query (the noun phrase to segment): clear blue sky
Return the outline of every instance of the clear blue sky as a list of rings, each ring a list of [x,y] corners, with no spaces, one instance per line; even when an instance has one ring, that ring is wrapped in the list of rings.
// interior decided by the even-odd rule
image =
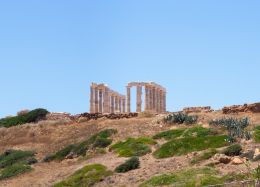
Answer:
[[[177,1],[139,0],[124,1],[120,0],[61,0],[27,1],[9,0],[0,2],[0,106],[0,116],[13,115],[20,109],[43,107],[51,111],[64,111],[74,113],[85,112],[89,110],[89,86],[91,82],[105,82],[112,88],[125,94],[125,85],[130,81],[154,81],[166,87],[168,91],[167,100],[167,110],[175,111],[187,106],[200,106],[209,105],[215,108],[220,108],[225,105],[240,104],[260,101],[260,10],[260,0],[181,0]]]

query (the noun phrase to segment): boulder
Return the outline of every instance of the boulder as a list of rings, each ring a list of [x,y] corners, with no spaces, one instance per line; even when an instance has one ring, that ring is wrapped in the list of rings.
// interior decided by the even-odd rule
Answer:
[[[254,158],[256,158],[259,154],[260,156],[260,152],[259,148],[256,148],[254,152]]]
[[[249,160],[253,160],[255,151],[251,150],[249,151],[248,151],[244,153],[243,153],[239,156],[242,158],[247,158]]]

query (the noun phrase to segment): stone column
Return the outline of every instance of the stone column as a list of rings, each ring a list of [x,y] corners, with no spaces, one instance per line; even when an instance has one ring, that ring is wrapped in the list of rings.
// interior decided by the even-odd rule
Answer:
[[[154,99],[155,105],[154,108],[155,106],[155,111],[157,114],[157,103],[158,105],[157,96],[157,88],[155,86],[155,99],[154,97],[155,101]]]
[[[98,89],[96,86],[94,89],[95,98],[94,96],[94,102],[95,104],[94,103],[95,107],[94,112],[97,113],[98,113]]]
[[[106,87],[105,86],[104,93],[104,107],[103,112],[105,113],[109,113],[109,89]]]
[[[145,111],[148,111],[149,109],[149,90],[148,86],[145,86]]]
[[[127,87],[127,112],[130,113],[131,111],[131,87]]]
[[[90,88],[90,113],[94,113],[95,112],[94,107],[95,107],[94,94],[94,89],[91,85]]]
[[[160,91],[158,87],[156,90],[156,112],[159,113],[160,113]]]
[[[142,86],[138,85],[137,88],[137,97],[136,108],[136,112],[139,112],[139,114],[142,110]]]
[[[115,96],[115,113],[118,113],[118,109],[119,109],[118,105],[119,101],[118,103],[119,99],[118,96]]]
[[[155,113],[156,109],[156,98],[155,87],[154,86],[152,90],[152,94],[153,104],[152,109]]]
[[[125,97],[123,97],[122,102],[122,112],[125,113],[126,104],[125,106],[126,103],[126,101]]]
[[[114,113],[114,97],[115,96],[111,95],[110,102],[111,102],[110,107],[110,112],[113,113]]]
[[[160,113],[161,113],[165,112],[163,110],[163,90],[160,90]]]
[[[119,113],[122,113],[122,99],[123,98],[119,97],[118,106],[119,104]]]
[[[103,113],[103,90],[101,89],[99,89],[99,99],[98,104],[99,102],[99,107],[98,111],[99,113]]]
[[[149,87],[149,111],[151,112],[153,109],[153,94],[152,87]]]
[[[163,92],[163,112],[166,112],[166,92]]]

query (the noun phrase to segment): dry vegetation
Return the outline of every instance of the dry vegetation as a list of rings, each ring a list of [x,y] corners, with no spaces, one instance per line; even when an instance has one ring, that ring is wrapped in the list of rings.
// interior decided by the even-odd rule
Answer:
[[[224,115],[219,111],[208,113],[201,113],[189,114],[198,116],[198,122],[194,125],[188,125],[182,124],[178,125],[166,124],[162,122],[163,116],[153,116],[146,114],[136,118],[115,120],[103,119],[93,120],[79,123],[68,120],[49,120],[41,121],[35,124],[27,124],[6,128],[0,128],[0,154],[6,150],[12,149],[35,152],[35,157],[39,162],[31,166],[31,171],[22,174],[18,176],[3,180],[0,180],[0,186],[20,187],[21,186],[51,186],[63,180],[67,179],[78,170],[88,165],[95,164],[100,164],[106,167],[109,174],[102,174],[100,179],[92,185],[99,186],[133,186],[157,184],[162,174],[167,174],[167,180],[172,181],[174,177],[180,176],[184,179],[190,173],[200,173],[204,170],[208,172],[202,174],[209,178],[212,177],[221,182],[226,180],[226,176],[232,174],[234,180],[238,178],[242,180],[245,177],[249,176],[249,165],[243,164],[238,165],[228,164],[215,164],[213,169],[207,169],[207,166],[212,165],[214,155],[222,153],[225,148],[228,144],[222,143],[216,146],[209,147],[211,144],[207,143],[208,147],[201,147],[197,150],[195,145],[193,150],[189,151],[182,149],[174,142],[181,142],[184,138],[188,146],[190,145],[189,141],[194,142],[204,136],[215,137],[227,132],[222,128],[215,128],[216,134],[203,130],[202,127],[209,128],[208,121],[224,117],[234,117],[236,118],[249,117],[250,121],[250,125],[247,131],[253,131],[257,125],[260,125],[260,114],[247,113]],[[142,156],[138,155],[128,155],[131,156],[139,156],[140,167],[125,173],[118,173],[114,170],[130,158],[118,156],[118,152],[108,147],[101,150],[89,150],[84,157],[66,159],[62,161],[42,162],[45,157],[58,151],[71,144],[77,144],[89,138],[93,135],[105,129],[114,129],[118,132],[112,136],[112,147],[119,142],[125,142],[131,138],[146,138],[157,143],[148,144],[149,151]],[[171,142],[177,147],[181,154],[173,151],[167,158],[159,159],[155,156],[157,151],[164,147],[167,142]],[[242,146],[242,153],[260,147],[259,143],[250,140],[239,142]],[[192,128],[195,126],[199,128],[193,132],[190,130],[177,130],[178,135],[172,134],[172,130],[179,129]],[[250,162],[250,168],[254,168],[258,166],[258,161],[254,162]],[[205,184],[209,183],[203,177],[199,183]],[[236,176],[243,173],[243,176]],[[157,138],[151,139],[157,135]],[[192,185],[194,181],[190,181]],[[168,186],[168,183],[163,184]],[[165,130],[167,132],[162,134]],[[193,170],[187,169],[193,168]],[[156,178],[152,177],[159,176]],[[202,135],[197,134],[202,133]]]

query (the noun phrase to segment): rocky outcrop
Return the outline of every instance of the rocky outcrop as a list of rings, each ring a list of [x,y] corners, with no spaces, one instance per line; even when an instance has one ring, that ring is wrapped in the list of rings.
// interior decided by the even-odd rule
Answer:
[[[225,114],[230,114],[234,113],[245,112],[260,113],[260,103],[255,103],[253,104],[248,104],[240,105],[236,105],[225,107],[221,111]]]
[[[100,118],[113,119],[117,119],[130,118],[137,117],[138,115],[138,113],[121,113],[115,114],[113,113],[109,114],[93,113],[95,114],[87,113],[83,113],[75,116],[74,117],[78,119],[83,117],[87,120],[92,120],[90,119],[96,120]]]

